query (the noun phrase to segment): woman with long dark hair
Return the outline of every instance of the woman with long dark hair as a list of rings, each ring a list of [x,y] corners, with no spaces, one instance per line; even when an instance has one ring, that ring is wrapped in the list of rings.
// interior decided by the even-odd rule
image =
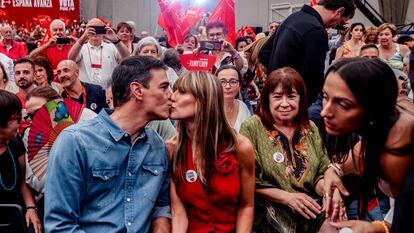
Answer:
[[[173,232],[238,232],[251,233],[253,217],[254,173],[254,152],[251,144],[247,138],[236,133],[228,123],[224,112],[223,93],[222,86],[219,80],[208,72],[192,72],[178,79],[174,86],[174,92],[172,96],[172,106],[170,118],[178,121],[178,135],[171,140],[167,142],[171,163],[171,203]]]
[[[329,137],[328,144],[332,157],[333,164],[325,173],[324,195],[328,217],[334,216],[339,212],[335,209],[339,204],[331,201],[332,190],[340,189],[343,194],[348,194],[341,181],[340,176],[354,174],[361,177],[361,206],[359,215],[363,217],[367,211],[368,203],[377,188],[389,197],[395,197],[399,190],[400,186],[414,155],[413,139],[414,127],[414,107],[410,104],[397,101],[398,93],[398,85],[394,74],[390,67],[378,59],[370,60],[362,58],[353,59],[345,59],[332,65],[328,70],[323,90],[323,109],[321,113],[325,123],[325,127]],[[354,221],[332,224],[337,227],[350,227],[356,232],[363,230],[372,230],[372,232],[388,232],[387,224],[392,222],[385,217],[385,222],[375,221],[374,224],[361,221]]]

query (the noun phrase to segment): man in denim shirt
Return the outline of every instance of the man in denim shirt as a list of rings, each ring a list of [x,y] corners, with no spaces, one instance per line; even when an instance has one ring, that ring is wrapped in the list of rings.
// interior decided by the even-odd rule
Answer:
[[[49,156],[45,193],[45,226],[46,232],[100,232],[104,233],[127,232],[170,232],[170,220],[168,161],[166,147],[163,141],[153,130],[146,126],[149,121],[168,118],[171,104],[171,94],[164,64],[160,61],[150,57],[129,57],[116,67],[112,76],[113,99],[115,108],[114,112],[105,109],[94,119],[77,124],[64,130],[57,139]]]

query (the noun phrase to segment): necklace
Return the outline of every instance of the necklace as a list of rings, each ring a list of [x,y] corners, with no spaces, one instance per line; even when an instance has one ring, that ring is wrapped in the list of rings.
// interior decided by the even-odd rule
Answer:
[[[16,164],[12,153],[8,145],[7,148],[9,155],[10,156],[13,163],[14,175],[14,179],[13,183],[11,187],[6,187],[3,182],[2,176],[0,173],[0,183],[3,189],[7,190],[5,191],[10,191],[14,189],[16,185],[17,181],[17,175]]]
[[[235,104],[234,99],[231,105],[231,109],[230,107],[224,111],[227,113],[233,113],[235,106],[234,102]]]

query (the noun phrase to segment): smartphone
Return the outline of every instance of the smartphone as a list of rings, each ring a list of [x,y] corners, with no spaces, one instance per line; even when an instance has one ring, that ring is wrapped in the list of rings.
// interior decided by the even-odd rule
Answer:
[[[213,50],[220,51],[222,46],[222,41],[200,41],[200,49],[203,50]]]
[[[95,29],[96,34],[106,34],[107,29],[106,31],[105,26],[89,26]]]
[[[64,38],[57,38],[56,43],[57,44],[70,44],[70,38],[66,37],[62,37]]]

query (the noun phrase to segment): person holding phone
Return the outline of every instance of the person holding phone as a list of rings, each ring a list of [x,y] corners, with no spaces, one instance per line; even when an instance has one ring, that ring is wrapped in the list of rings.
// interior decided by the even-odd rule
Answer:
[[[79,67],[81,81],[98,85],[104,88],[114,69],[122,59],[130,55],[128,49],[124,43],[119,43],[122,41],[111,28],[103,23],[99,18],[93,18],[87,23],[85,32],[77,41],[73,46],[68,55],[68,59],[75,61]]]
[[[70,50],[72,46],[72,44],[76,42],[76,38],[71,36],[67,36],[65,32],[66,28],[65,27],[65,23],[59,19],[54,19],[50,25],[51,37],[48,42],[34,50],[29,55],[31,59],[34,59],[40,55],[46,57],[49,61],[52,66],[53,70],[55,70],[60,61],[67,59]]]
[[[225,25],[220,21],[214,21],[206,24],[207,36],[207,41],[200,41],[200,48],[197,49],[197,52],[201,51],[202,52],[206,51],[212,55],[216,57],[216,61],[211,71],[214,75],[218,69],[223,65],[234,65],[242,75],[247,71],[248,65],[247,60],[241,56],[231,43],[225,40],[227,36],[227,29]]]

